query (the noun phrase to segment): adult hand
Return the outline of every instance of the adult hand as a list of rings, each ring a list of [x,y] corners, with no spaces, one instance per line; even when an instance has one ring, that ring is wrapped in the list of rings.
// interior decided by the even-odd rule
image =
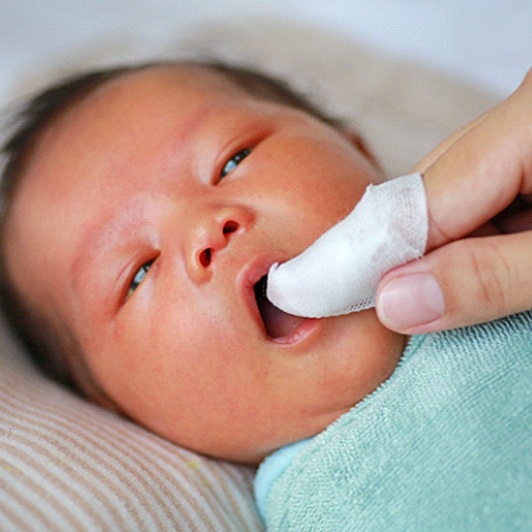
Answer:
[[[415,171],[423,172],[429,211],[429,231],[427,253],[423,258],[388,272],[381,280],[377,294],[376,307],[380,321],[389,328],[405,334],[415,334],[475,324],[532,308],[532,69],[517,90],[508,99],[455,134],[416,166]]]

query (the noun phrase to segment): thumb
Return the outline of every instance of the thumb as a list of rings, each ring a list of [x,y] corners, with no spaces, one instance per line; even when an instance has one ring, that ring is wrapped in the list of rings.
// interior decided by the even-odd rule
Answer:
[[[532,230],[520,233],[459,240],[437,249],[420,259],[390,271],[382,279],[376,296],[376,308],[379,319],[388,328],[404,334],[418,334],[480,323],[532,308],[532,279],[529,266],[532,262]]]

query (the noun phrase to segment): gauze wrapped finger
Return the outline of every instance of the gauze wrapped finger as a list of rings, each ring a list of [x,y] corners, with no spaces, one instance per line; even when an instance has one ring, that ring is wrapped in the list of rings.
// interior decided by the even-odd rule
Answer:
[[[277,307],[291,314],[315,318],[340,315],[363,310],[374,306],[376,290],[381,277],[392,268],[421,257],[425,253],[428,231],[428,217],[426,195],[421,174],[415,173],[390,180],[378,185],[370,185],[353,211],[319,238],[301,254],[283,264],[274,264],[268,274],[267,297]]]

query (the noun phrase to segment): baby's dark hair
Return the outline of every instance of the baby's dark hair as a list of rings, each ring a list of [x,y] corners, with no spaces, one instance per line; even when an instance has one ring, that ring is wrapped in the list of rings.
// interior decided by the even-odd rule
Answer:
[[[265,100],[290,106],[308,113],[334,127],[342,127],[340,121],[322,112],[305,97],[295,91],[283,81],[249,68],[233,66],[211,61],[157,61],[147,63],[127,65],[81,73],[62,80],[27,100],[15,114],[11,125],[12,131],[9,138],[1,148],[0,155],[4,160],[0,186],[0,302],[9,325],[15,334],[25,346],[37,365],[45,374],[80,391],[79,375],[91,375],[86,367],[78,375],[69,362],[75,357],[77,364],[85,365],[78,342],[67,326],[54,323],[40,312],[21,294],[9,276],[5,254],[5,227],[18,186],[24,174],[25,165],[38,138],[61,113],[102,85],[123,75],[158,66],[192,66],[205,68],[219,73],[250,94]]]

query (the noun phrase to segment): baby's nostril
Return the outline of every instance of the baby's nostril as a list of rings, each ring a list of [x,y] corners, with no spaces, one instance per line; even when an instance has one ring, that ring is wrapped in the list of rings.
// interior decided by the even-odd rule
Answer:
[[[206,268],[212,263],[213,257],[214,252],[218,250],[223,248],[228,242],[229,238],[228,236],[219,242],[214,242],[214,248],[206,248],[201,251],[198,257],[198,260],[202,267]],[[229,220],[223,223],[222,232],[224,236],[229,235],[236,232],[239,228],[238,222],[231,220]]]
[[[224,235],[236,232],[237,231],[239,226],[237,222],[230,220],[226,222],[225,223],[223,227],[223,233]]]
[[[207,267],[210,265],[211,261],[211,257],[212,253],[210,248],[207,248],[200,253],[199,260],[201,264],[203,267]]]

